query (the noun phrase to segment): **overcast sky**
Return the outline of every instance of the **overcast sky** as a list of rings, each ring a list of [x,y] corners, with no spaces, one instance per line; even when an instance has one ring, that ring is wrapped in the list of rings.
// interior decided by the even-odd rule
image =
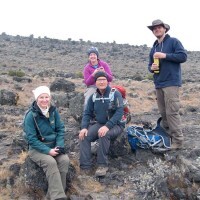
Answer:
[[[76,40],[83,39],[84,41],[101,42],[114,42],[121,44],[141,45],[146,44],[151,47],[155,39],[152,33],[146,26],[151,24],[154,19],[160,19],[171,26],[169,33],[171,36],[179,39],[187,50],[192,50],[200,51],[200,29],[199,27],[200,13],[198,4],[199,0],[168,0],[164,1],[158,0],[0,0],[0,34],[3,32],[10,35],[15,35],[28,36],[33,34],[35,38],[46,36],[50,38],[54,38],[66,40],[69,38]]]

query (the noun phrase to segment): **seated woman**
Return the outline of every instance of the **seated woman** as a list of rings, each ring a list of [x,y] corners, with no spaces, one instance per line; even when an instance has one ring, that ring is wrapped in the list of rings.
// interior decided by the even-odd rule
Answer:
[[[28,112],[25,118],[24,125],[25,130],[27,139],[29,144],[29,155],[31,159],[38,165],[43,168],[44,173],[45,172],[48,183],[48,191],[47,196],[51,199],[67,199],[65,192],[66,186],[66,176],[68,171],[69,163],[69,159],[67,155],[64,150],[64,125],[60,118],[58,111],[51,103],[51,97],[49,88],[46,86],[41,86],[36,88],[33,92],[35,100],[32,104],[30,112]]]
[[[84,105],[84,109],[86,105],[89,98],[96,90],[95,80],[94,78],[96,73],[100,71],[102,71],[106,73],[108,78],[108,82],[111,82],[113,78],[112,73],[108,64],[102,60],[99,59],[99,52],[97,48],[95,47],[91,47],[88,51],[88,55],[89,59],[88,63],[85,65],[83,73],[84,79],[84,83],[86,84],[87,88],[84,95],[85,99]]]

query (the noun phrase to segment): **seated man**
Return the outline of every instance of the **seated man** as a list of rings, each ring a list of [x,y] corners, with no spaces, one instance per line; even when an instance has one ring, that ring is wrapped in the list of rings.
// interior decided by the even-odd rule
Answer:
[[[95,101],[92,94],[87,103],[87,105],[83,115],[81,126],[82,129],[79,134],[80,144],[80,167],[83,171],[87,172],[91,170],[92,165],[91,156],[91,143],[98,139],[99,145],[97,151],[97,163],[98,167],[95,174],[97,176],[105,176],[108,169],[108,159],[107,155],[109,150],[111,140],[115,139],[122,133],[125,126],[125,122],[121,121],[123,114],[123,99],[119,91],[115,91],[114,96],[114,101],[110,102],[109,96],[111,88],[108,84],[108,78],[106,73],[101,71],[95,74],[95,81],[97,89],[96,92],[96,96]],[[90,126],[90,121],[93,117],[95,115],[96,123]]]

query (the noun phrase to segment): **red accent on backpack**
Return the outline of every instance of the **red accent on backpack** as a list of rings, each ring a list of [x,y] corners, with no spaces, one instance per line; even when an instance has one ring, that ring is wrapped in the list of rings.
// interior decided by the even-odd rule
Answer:
[[[128,102],[126,99],[126,90],[123,86],[117,85],[111,85],[111,88],[115,88],[117,90],[121,93],[122,97],[124,100],[123,99],[124,107],[124,115],[122,117],[122,121],[125,121],[125,123],[129,123],[131,120],[131,115],[129,107]]]
[[[126,98],[126,90],[123,86],[117,85],[112,85],[111,88],[116,88],[121,94],[123,98]]]
[[[124,113],[127,114],[131,111],[129,109],[126,105],[126,107],[124,107]]]

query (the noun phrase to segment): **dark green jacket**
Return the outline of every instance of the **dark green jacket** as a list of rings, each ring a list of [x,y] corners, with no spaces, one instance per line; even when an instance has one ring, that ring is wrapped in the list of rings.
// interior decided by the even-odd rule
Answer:
[[[26,135],[29,145],[29,149],[34,149],[42,153],[47,154],[48,154],[51,149],[57,147],[55,146],[59,146],[64,147],[64,134],[65,130],[64,125],[60,118],[60,116],[55,106],[50,106],[49,113],[49,118],[43,115],[41,111],[36,102],[37,101],[34,101],[31,107],[31,111],[27,113],[24,123],[24,127]],[[41,141],[39,137],[37,136],[41,135],[44,140]],[[38,127],[40,134],[38,133],[37,127],[38,125]],[[36,121],[36,123],[35,124],[34,117]]]

